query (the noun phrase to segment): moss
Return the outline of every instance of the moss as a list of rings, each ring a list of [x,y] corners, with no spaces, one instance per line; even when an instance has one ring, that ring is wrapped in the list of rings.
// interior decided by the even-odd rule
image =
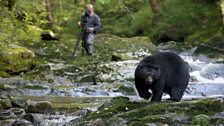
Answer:
[[[215,126],[222,124],[223,124],[224,120],[224,118],[222,117],[218,117],[220,118],[211,118],[210,120],[210,124],[217,125]]]
[[[82,108],[79,104],[73,103],[61,103],[59,104],[53,103],[53,110],[56,111],[61,111],[74,112],[81,109]]]
[[[200,125],[201,126],[201,125],[205,126],[209,126],[209,117],[207,115],[199,114],[201,115],[197,115],[193,117],[192,122],[193,125]]]
[[[112,61],[123,61],[131,59],[131,57],[127,55],[123,54],[113,53],[112,56]]]
[[[191,111],[186,111],[187,116],[188,115],[192,115],[190,116],[194,115],[203,114],[208,115],[212,115],[216,113],[224,110],[224,106],[223,102],[222,102],[218,100],[210,99],[206,99],[208,100],[202,100],[194,101],[189,104],[191,106],[189,107]]]
[[[10,75],[4,71],[0,71],[0,77],[6,78],[11,76]]]
[[[117,91],[122,92],[124,94],[128,95],[132,95],[136,94],[135,91],[134,87],[122,85],[123,84],[118,84],[117,87],[118,85],[117,90]]]
[[[88,121],[94,120],[98,118],[100,118],[104,120],[108,120],[108,118],[112,118],[110,122],[117,119],[115,118],[121,118],[128,122],[126,123],[129,125],[138,125],[136,124],[146,125],[149,123],[174,125],[175,124],[192,125],[192,118],[193,116],[198,117],[198,115],[206,115],[206,117],[213,115],[218,112],[223,112],[224,108],[222,100],[216,99],[195,100],[195,101],[172,102],[147,103],[138,103],[129,101],[129,99],[124,97],[115,97],[108,103],[103,105],[98,112],[92,112],[86,115],[83,120]],[[213,122],[215,123],[211,123],[211,125],[219,123],[217,122]],[[194,122],[201,122],[201,119],[198,120]],[[206,118],[202,118],[203,121]],[[204,122],[205,125],[208,122]],[[203,117],[205,116],[200,116]]]
[[[140,107],[144,104],[135,103],[131,103],[127,97],[120,96],[118,97],[112,98],[110,102],[105,103],[100,109],[98,113],[93,112],[86,116],[85,119],[89,121],[92,120],[99,118],[103,119],[107,119],[112,117],[114,115],[121,113],[126,112],[134,108]]]
[[[28,89],[37,90],[41,90],[48,89],[48,88],[38,85],[27,85],[22,88],[24,89]]]
[[[3,90],[4,88],[4,84],[0,84],[0,90]]]
[[[10,99],[0,99],[0,103],[3,109],[8,109],[12,107],[12,105]]]
[[[1,66],[0,71],[4,71],[2,72],[4,77],[8,75],[7,74],[15,74],[25,71],[27,71],[31,68],[34,57],[35,56],[33,52],[24,47],[21,47],[16,45],[12,45],[2,44],[4,45],[0,46],[0,50],[2,50],[2,54],[0,58],[0,64],[2,67]],[[4,74],[4,73],[8,73],[6,74]]]

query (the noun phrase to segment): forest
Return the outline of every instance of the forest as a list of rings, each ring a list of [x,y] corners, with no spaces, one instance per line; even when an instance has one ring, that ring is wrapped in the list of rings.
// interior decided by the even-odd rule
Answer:
[[[29,125],[48,126],[166,126],[186,126],[196,125],[209,126],[220,126],[224,125],[224,36],[224,0],[0,0],[0,105],[0,125],[5,126],[31,126]],[[152,102],[141,98],[136,90],[134,73],[137,66],[142,58],[158,53],[159,52],[172,52],[179,55],[189,65],[190,80],[183,97],[180,102],[168,101],[169,95],[164,93],[160,102]],[[96,33],[93,45],[93,54],[90,56],[83,54],[82,39],[76,50],[76,56],[71,55],[82,31],[77,24],[82,18],[88,4],[92,4],[94,9],[94,13],[98,15],[101,23],[101,27],[100,31]]]

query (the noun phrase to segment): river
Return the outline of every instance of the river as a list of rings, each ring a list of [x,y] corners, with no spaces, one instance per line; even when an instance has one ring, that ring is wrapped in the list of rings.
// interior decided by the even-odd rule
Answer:
[[[52,126],[65,125],[69,122],[75,119],[80,118],[89,110],[92,111],[96,111],[103,103],[107,101],[113,97],[120,96],[124,96],[128,97],[132,100],[137,101],[144,101],[144,99],[141,99],[137,94],[135,90],[133,81],[134,75],[134,71],[139,61],[140,60],[130,60],[126,61],[111,62],[106,64],[101,64],[101,67],[107,66],[113,68],[112,72],[106,74],[98,75],[104,80],[108,80],[110,77],[111,82],[97,82],[97,85],[93,85],[92,82],[72,83],[65,77],[55,77],[58,81],[62,82],[54,85],[47,83],[46,84],[42,83],[41,88],[37,89],[27,88],[21,88],[21,85],[25,83],[33,87],[40,85],[37,83],[31,84],[25,80],[18,78],[5,79],[1,78],[0,79],[2,83],[11,83],[15,80],[16,85],[10,86],[10,88],[15,90],[10,90],[14,96],[21,96],[27,99],[39,101],[44,100],[48,100],[53,103],[57,103],[62,102],[69,104],[75,104],[83,109],[80,110],[82,114],[78,114],[62,112],[58,112],[49,114],[35,114],[43,121],[38,125],[45,126],[51,125]],[[190,74],[191,78],[182,100],[186,100],[199,99],[213,97],[224,97],[224,66],[223,59],[210,59],[203,55],[195,56],[188,52],[182,52],[178,54],[189,64],[190,68]],[[57,65],[59,64],[52,64],[51,63],[52,67],[63,66],[63,64]],[[164,100],[170,97],[168,95],[164,94],[162,99]],[[148,54],[144,52],[145,55],[151,55]],[[54,76],[53,74],[48,76]]]

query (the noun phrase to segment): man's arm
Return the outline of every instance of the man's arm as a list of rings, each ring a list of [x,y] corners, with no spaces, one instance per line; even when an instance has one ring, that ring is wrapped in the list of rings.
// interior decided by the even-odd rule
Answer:
[[[95,32],[99,32],[100,28],[101,28],[101,24],[100,19],[97,15],[96,17],[95,26],[93,27],[94,31]]]

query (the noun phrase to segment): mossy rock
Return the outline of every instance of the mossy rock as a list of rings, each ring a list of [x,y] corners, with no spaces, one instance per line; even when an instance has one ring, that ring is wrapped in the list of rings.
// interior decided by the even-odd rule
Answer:
[[[135,89],[135,88],[129,85],[125,85],[119,84],[118,83],[116,91],[121,92],[126,95],[135,95],[136,94]]]
[[[0,99],[0,103],[3,109],[8,109],[12,107],[12,105],[10,99]]]
[[[45,87],[44,87],[40,85],[27,85],[23,86],[23,89],[27,89],[36,90],[44,90],[49,88]]]
[[[4,88],[4,84],[0,84],[0,90],[3,90]]]
[[[53,110],[53,106],[51,102],[49,101],[40,101],[36,103],[35,108],[36,112],[44,113],[45,112],[49,112]]]
[[[28,104],[25,99],[21,98],[12,98],[11,101],[11,105],[12,103],[13,107],[24,108],[22,109],[27,109],[28,105]]]
[[[129,37],[131,38],[124,37],[120,37],[112,35],[104,34],[100,34],[96,37],[96,41],[100,44],[104,44],[102,46],[110,52],[108,53],[114,54],[112,53],[124,54],[130,52],[134,52],[140,49],[148,50],[149,52],[154,53],[158,51],[157,47],[152,43],[149,37]]]
[[[84,117],[82,121],[87,121],[95,120],[99,118],[104,120],[105,122],[109,123],[112,121],[117,119],[117,118],[121,118],[126,121],[127,126],[128,125],[137,125],[137,124],[145,126],[149,123],[154,123],[159,125],[161,124],[176,125],[174,124],[186,125],[190,125],[194,124],[198,125],[209,124],[209,125],[218,124],[218,122],[209,122],[209,116],[210,116],[223,111],[224,109],[223,98],[217,99],[209,99],[189,101],[175,102],[161,102],[157,103],[145,102],[133,102],[128,99],[129,98],[121,97],[114,97],[110,102],[106,104],[102,107],[100,109],[98,112],[93,112],[89,113],[85,116]],[[202,120],[206,121],[201,124]],[[111,121],[107,121],[110,117]],[[197,119],[195,118],[193,117],[197,117]]]
[[[8,75],[8,74],[11,75],[17,74],[22,72],[30,70],[33,64],[33,62],[35,55],[32,51],[27,49],[27,48],[15,45],[10,45],[2,44],[1,46],[0,44],[0,49],[2,52],[0,53],[2,53],[0,57],[0,66],[3,66],[0,69],[1,73],[3,73],[4,74],[0,74],[1,75],[4,77]]]
[[[131,56],[124,54],[113,53],[112,55],[112,59],[110,60],[115,61],[123,61],[131,59]]]

